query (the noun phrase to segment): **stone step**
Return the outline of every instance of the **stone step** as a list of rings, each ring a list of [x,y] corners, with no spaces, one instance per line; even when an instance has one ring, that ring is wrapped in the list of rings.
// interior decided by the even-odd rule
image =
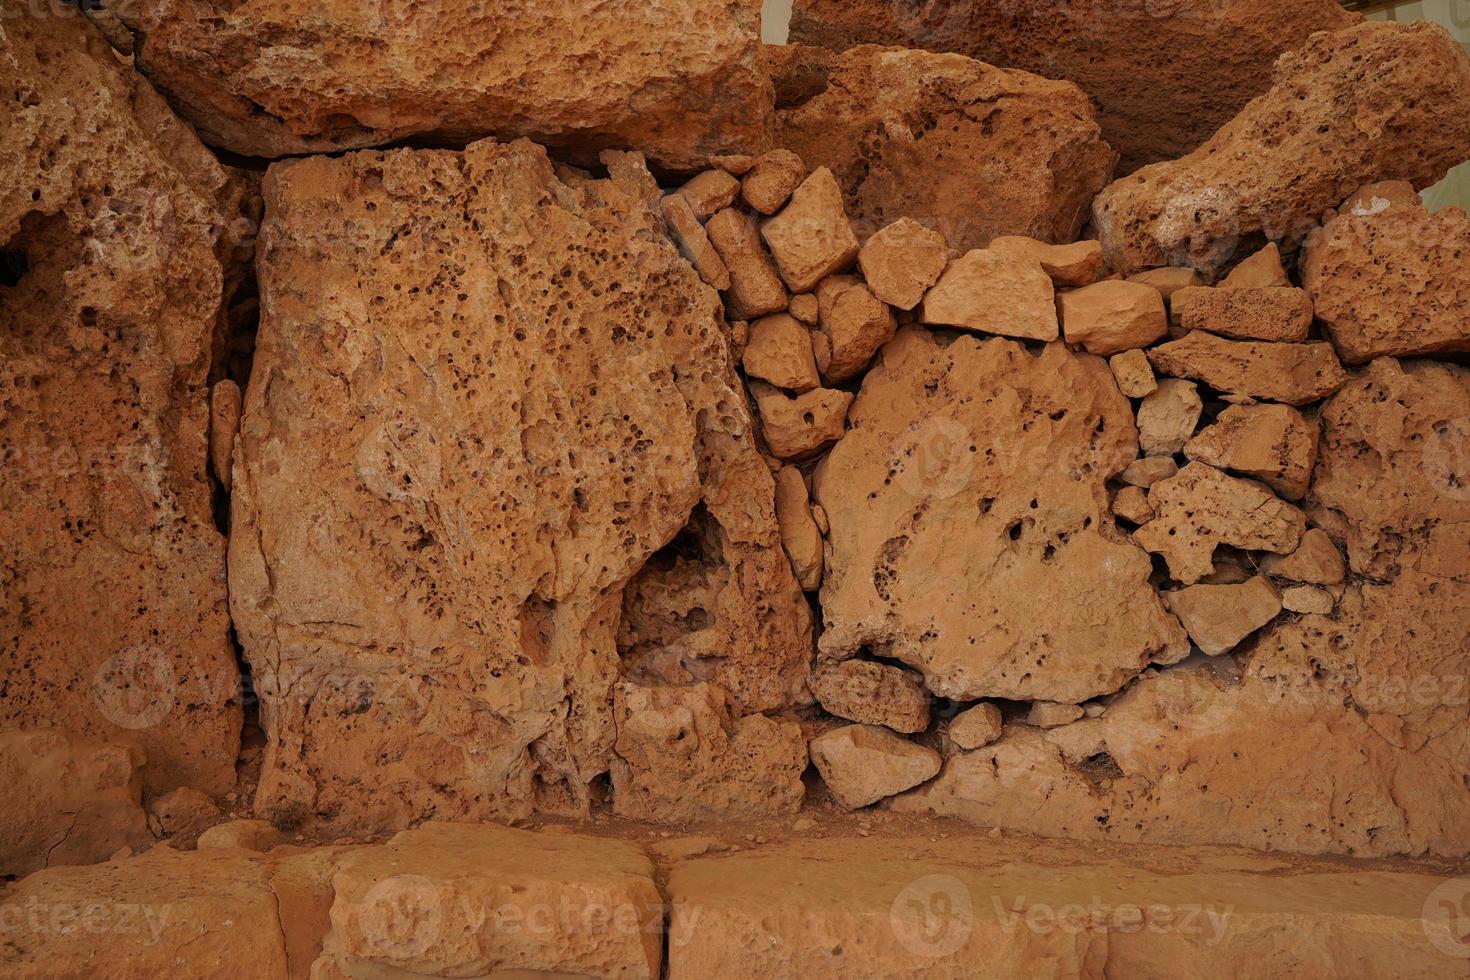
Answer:
[[[686,980],[732,977],[860,978],[865,977],[1463,977],[1470,974],[1470,880],[1435,865],[1294,858],[1226,849],[1101,846],[1008,835],[858,836],[850,830],[754,846],[701,838],[640,843],[604,836],[440,822],[369,845],[276,848],[268,854],[233,848],[178,852],[162,846],[136,858],[37,872],[0,892],[0,974],[8,978],[117,977],[372,978],[581,976]]]

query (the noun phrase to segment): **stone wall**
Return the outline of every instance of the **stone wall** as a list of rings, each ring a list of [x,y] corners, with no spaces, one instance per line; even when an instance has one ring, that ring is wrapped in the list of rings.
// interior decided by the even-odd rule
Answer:
[[[344,5],[140,0],[97,11],[19,12],[0,21],[0,83],[4,88],[0,366],[0,771],[24,791],[0,809],[0,875],[38,872],[0,902],[84,892],[174,894],[202,924],[222,897],[243,911],[207,955],[229,959],[265,936],[263,976],[474,975],[501,970],[657,976],[667,931],[696,937],[668,969],[697,976],[759,932],[750,910],[770,902],[694,861],[665,882],[638,847],[519,836],[489,824],[552,822],[638,837],[692,824],[756,844],[826,826],[860,838],[876,820],[956,834],[967,846],[1029,834],[1111,846],[1227,846],[1310,855],[1458,861],[1470,854],[1470,279],[1470,219],[1456,208],[1429,214],[1416,193],[1470,156],[1470,59],[1439,27],[1360,23],[1331,5],[1224,4],[1227,15],[1167,21],[1192,37],[1189,87],[1149,75],[1178,38],[1139,35],[1128,15],[1045,26],[1010,17],[999,67],[976,60],[968,20],[929,5],[954,43],[894,46],[881,18],[849,37],[864,4],[800,6],[798,36],[840,47],[760,47],[751,3],[719,0],[669,12],[627,4]],[[476,906],[501,902],[500,862],[548,902],[586,862],[658,921],[632,938],[489,943],[447,903],[434,942],[389,956],[358,916],[385,878],[418,874]],[[975,951],[1148,973],[1196,955],[1107,939],[1021,949],[988,932]],[[6,948],[24,976],[87,946]],[[859,919],[822,906],[833,947],[859,942]],[[776,973],[829,969],[830,952],[760,960]],[[1103,67],[1084,57],[1103,28],[1132,39]],[[719,926],[663,919],[690,889]],[[277,846],[272,857],[180,856],[173,849]],[[874,948],[850,976],[904,969],[905,956]],[[781,875],[835,859],[803,854],[739,873]],[[1406,943],[1352,962],[1417,961]],[[43,871],[148,850],[87,872]],[[138,970],[190,945],[138,952]],[[813,942],[795,911],[777,923]]]

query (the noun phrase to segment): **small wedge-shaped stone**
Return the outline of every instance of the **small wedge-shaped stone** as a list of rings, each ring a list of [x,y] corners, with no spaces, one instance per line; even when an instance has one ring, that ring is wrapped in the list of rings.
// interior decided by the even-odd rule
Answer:
[[[1345,580],[1345,564],[1341,553],[1329,534],[1321,528],[1310,528],[1305,532],[1297,549],[1288,555],[1266,555],[1261,564],[1262,571],[1276,578],[1317,585],[1338,585]]]
[[[823,666],[814,671],[810,683],[813,694],[829,713],[859,724],[880,725],[898,732],[910,734],[925,731],[929,720],[929,697],[916,674],[892,666],[861,660],[849,660]]]
[[[768,215],[773,214],[784,206],[806,175],[806,170],[800,157],[788,149],[776,149],[762,155],[753,161],[742,182],[742,196],[746,204],[760,213]]]
[[[1000,710],[995,704],[987,702],[978,704],[954,717],[948,724],[945,730],[948,738],[958,749],[971,750],[993,743],[1001,737],[1003,729],[1003,719]]]
[[[846,216],[841,190],[831,172],[825,167],[819,167],[796,188],[784,209],[761,225],[761,234],[769,247],[783,279],[792,292],[805,293],[825,277],[848,267],[858,255],[859,245]]]
[[[925,295],[920,311],[920,323],[955,327],[1025,339],[1051,341],[1060,335],[1052,280],[1034,259],[990,249],[975,249],[950,262],[939,280]]]
[[[1135,348],[1144,348],[1165,336],[1168,329],[1168,316],[1162,296],[1157,290],[1145,284],[1111,280],[1059,293],[1060,316],[1067,343],[1084,347],[1090,353],[1106,357]]]
[[[1171,311],[1178,323],[1186,330],[1202,330],[1234,339],[1291,342],[1305,341],[1309,334],[1313,317],[1313,305],[1305,291],[1293,287],[1263,286],[1244,288],[1189,287],[1174,293],[1171,299]]]
[[[1320,429],[1317,423],[1307,419],[1297,410],[1284,404],[1232,405],[1219,414],[1214,424],[1202,430],[1182,448],[1189,459],[1261,480],[1288,500],[1297,500],[1305,496],[1316,460]]]
[[[1297,548],[1305,528],[1305,515],[1297,508],[1278,499],[1267,487],[1250,480],[1229,476],[1206,464],[1191,462],[1176,475],[1151,486],[1148,499],[1157,516],[1134,533],[1134,540],[1151,552],[1165,556],[1171,576],[1189,586],[1213,572],[1213,555],[1217,545],[1287,554]]]
[[[857,281],[855,277],[835,276],[825,280],[818,286],[819,320],[821,330],[831,344],[827,364],[820,367],[823,377],[830,383],[837,383],[855,376],[865,368],[882,345],[892,339],[896,330],[896,321],[890,308],[873,293],[867,285]]]
[[[1057,287],[1082,287],[1094,282],[1102,268],[1104,259],[1101,243],[1096,241],[1082,241],[1069,244],[1051,244],[1023,236],[999,236],[991,241],[987,247],[1020,255],[1038,261]]]
[[[741,185],[733,176],[720,169],[711,169],[698,174],[683,185],[675,193],[686,200],[695,216],[702,222],[732,204],[740,193]]]
[[[1179,452],[1193,435],[1203,410],[1203,402],[1194,383],[1167,377],[1158,383],[1156,390],[1142,399],[1137,411],[1140,450],[1147,456],[1170,456]]]
[[[867,725],[850,725],[821,735],[810,743],[811,758],[837,804],[845,810],[858,809],[918,785],[937,775],[942,765],[942,759],[938,752],[905,739],[884,728]]]
[[[727,208],[712,216],[705,226],[706,233],[728,271],[730,287],[727,299],[732,317],[746,319],[779,312],[786,308],[789,297],[770,255],[761,242],[755,219],[737,208]]]
[[[860,249],[858,263],[868,286],[879,299],[899,309],[909,310],[915,307],[944,270],[948,260],[948,248],[944,236],[905,216],[875,233]]]
[[[1153,348],[1148,353],[1150,361],[1159,372],[1170,376],[1198,380],[1218,391],[1299,406],[1323,399],[1343,386],[1348,378],[1331,345],[1323,342],[1297,344],[1228,340],[1203,331],[1192,331],[1184,337]]]
[[[722,292],[731,289],[730,274],[718,252],[710,241],[706,230],[699,220],[686,197],[679,194],[665,196],[660,203],[660,209],[665,222],[681,253],[689,260],[705,283]]]
[[[756,321],[750,325],[750,335],[743,354],[742,364],[748,376],[766,381],[775,386],[800,393],[820,387],[820,383],[809,332],[799,321],[786,314],[775,314]]]
[[[776,514],[782,543],[791,561],[794,573],[803,591],[810,592],[820,587],[823,571],[823,543],[821,533],[813,517],[807,485],[800,471],[795,466],[784,466],[776,473]]]
[[[1289,287],[1291,283],[1283,267],[1279,245],[1273,242],[1240,262],[1218,285],[1227,288],[1278,287]]]
[[[753,380],[748,387],[755,401],[763,435],[768,448],[778,459],[791,460],[809,457],[842,437],[845,430],[847,410],[854,397],[850,392],[820,388],[792,398],[770,385]]]
[[[1239,584],[1195,585],[1164,595],[1165,602],[1180,619],[1195,644],[1207,655],[1216,656],[1229,652],[1254,631],[1273,620],[1282,610],[1282,597],[1266,577],[1257,576]]]
[[[1109,363],[1121,392],[1131,398],[1142,398],[1157,390],[1158,382],[1145,352],[1140,349],[1133,349],[1109,357]]]

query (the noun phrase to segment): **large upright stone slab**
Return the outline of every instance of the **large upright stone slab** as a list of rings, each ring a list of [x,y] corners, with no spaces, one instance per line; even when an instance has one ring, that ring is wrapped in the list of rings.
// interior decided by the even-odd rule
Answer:
[[[1188,652],[1188,640],[1149,582],[1152,562],[1112,523],[1106,484],[1137,456],[1137,435],[1128,401],[1118,391],[1106,361],[1050,343],[1038,356],[1014,341],[940,334],[909,327],[885,347],[850,411],[851,429],[816,471],[812,491],[829,518],[828,569],[822,590],[824,656],[851,657],[863,646],[921,669],[931,692],[960,701],[991,697],[1073,703],[1117,690],[1150,662],[1174,663]]]
[[[1365,23],[1343,31],[1319,34],[1275,64],[1270,90],[1254,100],[1196,151],[1175,161],[1153,164],[1113,183],[1094,202],[1094,225],[1113,269],[1127,273],[1169,265],[1190,265],[1213,276],[1273,240],[1293,249],[1323,215],[1367,182],[1400,179],[1425,188],[1470,156],[1470,115],[1459,110],[1470,98],[1470,56],[1445,28],[1429,20],[1411,24]]]
[[[457,141],[492,135],[504,139],[527,136],[593,160],[601,147],[635,148],[670,168],[697,169],[713,154],[760,150],[772,91],[759,65],[759,3],[754,0],[689,0],[673,5],[632,2],[495,0],[476,5],[419,0],[325,0],[305,10],[291,0],[247,0],[223,6],[210,0],[131,0],[112,11],[133,31],[137,63],[210,143],[244,155],[270,157],[372,146],[415,136]]]
[[[840,50],[867,42],[961,53],[997,66],[1018,68],[1077,83],[1098,104],[1098,117],[1108,142],[1122,154],[1121,172],[1183,155],[1200,145],[1250,100],[1268,87],[1270,68],[1277,56],[1302,44],[1313,31],[1346,28],[1357,20],[1334,0],[1227,0],[1171,0],[1072,0],[1066,3],[1020,3],[1004,0],[794,0],[790,39]]]
[[[1016,234],[1058,243],[1074,242],[1087,217],[1091,200],[1110,178],[1116,156],[1103,140],[1087,96],[1073,85],[1017,71],[1001,70],[960,55],[867,46],[837,55],[815,47],[785,46],[766,49],[779,94],[773,126],[776,144],[796,151],[808,168],[828,166],[842,187],[848,212],[862,240],[904,216],[942,234],[957,253],[986,245],[993,237]]]
[[[0,99],[8,108],[0,137],[0,579],[0,729],[55,728],[141,749],[143,787],[158,793],[186,784],[220,795],[233,786],[240,727],[238,670],[228,637],[222,537],[213,524],[208,475],[208,370],[225,281],[223,261],[237,228],[239,189],[188,129],[75,12],[61,6],[39,17],[8,7],[0,24]]]
[[[368,152],[275,165],[267,177],[261,262],[262,326],[237,452],[230,562],[232,605],[241,639],[262,688],[269,745],[255,806],[262,815],[351,830],[401,827],[418,818],[517,818],[538,809],[584,813],[592,780],[608,770],[613,743],[612,688],[625,669],[643,685],[714,680],[747,712],[781,708],[799,699],[810,655],[810,616],[779,542],[771,474],[754,449],[749,414],[732,365],[717,293],[703,284],[662,231],[654,183],[635,156],[609,154],[610,178],[563,183],[540,146],[482,141],[462,151]]]

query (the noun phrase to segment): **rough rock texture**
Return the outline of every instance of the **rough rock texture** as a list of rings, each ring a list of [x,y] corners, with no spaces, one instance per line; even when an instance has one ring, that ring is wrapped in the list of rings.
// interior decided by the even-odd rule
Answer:
[[[1191,461],[1173,477],[1154,483],[1149,492],[1149,502],[1157,516],[1134,533],[1134,540],[1147,549],[1166,558],[1171,576],[1187,585],[1197,582],[1213,571],[1213,555],[1218,544],[1289,555],[1298,545],[1305,529],[1305,516],[1299,509],[1276,498],[1268,488],[1256,482],[1229,476],[1206,464]]]
[[[945,732],[949,740],[960,749],[976,749],[1000,739],[1003,729],[1003,719],[998,707],[991,703],[981,703],[960,713],[948,722]]]
[[[751,323],[749,338],[742,357],[742,366],[748,376],[764,380],[775,386],[798,392],[805,392],[819,387],[820,383],[809,331],[799,322],[787,314],[776,314]]]
[[[847,410],[854,397],[848,392],[821,388],[792,398],[761,382],[752,382],[749,387],[761,421],[761,432],[768,449],[779,459],[790,460],[807,458],[821,451],[844,435]]]
[[[1406,180],[1419,187],[1431,185],[1470,154],[1470,116],[1457,108],[1470,100],[1470,57],[1444,27],[1427,20],[1411,24],[1365,23],[1340,32],[1318,34],[1277,62],[1270,91],[1254,100],[1198,150],[1178,160],[1150,165],[1108,186],[1094,202],[1094,222],[1112,268],[1127,273],[1155,266],[1188,264],[1211,274],[1224,271],[1241,252],[1253,252],[1269,239],[1293,247],[1321,217],[1364,183],[1387,179]]]
[[[1381,580],[1390,578],[1406,567],[1416,566],[1426,572],[1470,582],[1470,368],[1430,362],[1402,362],[1386,358],[1373,361],[1322,408],[1323,433],[1316,478],[1305,505],[1312,520],[1345,545],[1352,572]]]
[[[149,87],[121,65],[105,42],[69,8],[46,10],[41,18],[9,7],[0,21],[0,100],[9,107],[0,135],[0,246],[5,272],[0,281],[0,696],[0,730],[49,727],[142,750],[144,788],[161,792],[185,783],[220,793],[233,785],[240,727],[239,674],[228,637],[223,540],[212,521],[209,474],[209,395],[206,383],[233,242],[250,231],[240,214],[240,188]]]
[[[1066,4],[1016,3],[1011,0],[938,0],[921,4],[858,0],[795,0],[791,25],[791,40],[841,49],[867,42],[958,52],[991,64],[1027,70],[1078,83],[1095,102],[1107,142],[1122,152],[1120,168],[1125,174],[1145,164],[1176,158],[1196,148],[1268,85],[1270,68],[1277,56],[1300,45],[1312,32],[1349,26],[1357,19],[1330,0],[1302,0],[1288,5],[1262,0],[1187,0],[1166,4],[1102,0],[1075,0]]]
[[[817,48],[789,45],[766,48],[779,93],[773,128],[776,144],[796,151],[808,168],[829,167],[840,182],[860,240],[904,216],[943,234],[951,247],[961,251],[982,246],[998,235],[1023,235],[1049,242],[1075,241],[1093,197],[1108,182],[1116,156],[1103,141],[1087,97],[1073,85],[995,68],[962,56],[866,46],[838,55]],[[798,80],[798,92],[784,94]]]
[[[1273,620],[1282,610],[1282,597],[1266,577],[1256,576],[1242,583],[1213,585],[1207,584],[1194,585],[1164,595],[1167,605],[1179,618],[1195,644],[1207,655],[1216,656],[1226,653],[1238,646],[1248,635]]]
[[[1281,343],[1229,340],[1201,331],[1192,331],[1182,338],[1151,349],[1147,354],[1153,366],[1163,374],[1198,380],[1223,393],[1282,402],[1299,406],[1325,398],[1343,385],[1348,378],[1329,343]]]
[[[713,216],[705,227],[707,236],[726,268],[730,282],[728,298],[731,316],[742,318],[756,317],[780,312],[786,308],[789,298],[770,255],[761,241],[755,219],[739,209],[727,208]]]
[[[1219,287],[1244,289],[1255,288],[1288,287],[1292,285],[1283,265],[1279,246],[1273,241],[1241,261],[1219,282]]]
[[[1162,297],[1156,290],[1144,284],[1113,280],[1061,292],[1058,301],[1061,323],[1067,342],[1101,356],[1110,356],[1127,350],[1146,347],[1164,336],[1168,329],[1168,317]]]
[[[929,720],[929,696],[918,679],[909,672],[888,665],[859,660],[848,660],[818,667],[812,674],[810,684],[812,691],[824,710],[838,717],[866,725],[880,725],[902,733],[917,733],[926,730]]]
[[[717,298],[662,235],[652,183],[636,156],[609,155],[610,178],[564,185],[539,146],[485,142],[455,151],[369,152],[276,165],[267,178],[261,262],[262,325],[237,455],[230,558],[232,611],[261,692],[269,744],[255,806],[260,814],[325,826],[393,829],[422,816],[487,818],[585,810],[590,781],[607,769],[614,739],[612,690],[620,665],[644,683],[719,682],[745,710],[779,709],[799,695],[809,657],[809,614],[778,541],[771,475],[754,449],[750,421],[730,360]]]
[[[1303,284],[1318,305],[1317,315],[1344,360],[1355,365],[1383,355],[1406,356],[1470,351],[1470,241],[1470,220],[1462,209],[1446,208],[1432,214],[1420,206],[1401,207],[1360,215],[1347,208],[1308,238],[1302,262]]]
[[[314,5],[308,18],[289,0],[245,0],[222,8],[211,0],[139,0],[119,5],[116,12],[135,33],[137,63],[210,143],[247,156],[273,157],[372,146],[414,136],[460,141],[488,135],[506,139],[527,136],[593,161],[602,147],[634,147],[673,169],[697,169],[713,155],[761,149],[772,90],[759,65],[758,5],[747,0],[697,0],[674,7],[578,0],[550,5],[500,0],[472,9],[428,3],[389,6],[334,0]]]
[[[852,231],[845,209],[841,190],[831,172],[825,167],[818,167],[793,191],[789,201],[778,214],[761,224],[761,234],[772,254],[783,280],[793,293],[808,292],[827,276],[845,270],[857,257],[860,245]]]
[[[1285,405],[1256,404],[1230,406],[1220,413],[1213,424],[1200,431],[1182,448],[1187,458],[1260,480],[1289,500],[1299,500],[1307,491],[1318,451],[1319,427],[1315,419],[1310,420],[1297,410]]]
[[[1171,294],[1170,305],[1173,316],[1185,330],[1205,330],[1218,335],[1236,339],[1290,342],[1301,342],[1307,339],[1313,320],[1313,303],[1303,290],[1287,286],[1217,288],[1189,287]]]
[[[775,507],[782,544],[792,563],[794,573],[802,589],[808,592],[815,591],[820,585],[824,569],[823,538],[813,516],[808,489],[803,475],[796,467],[787,465],[781,468],[776,475]]]
[[[806,166],[799,156],[789,150],[777,148],[761,155],[753,161],[741,184],[742,198],[749,206],[762,214],[773,214],[786,204],[792,194],[806,176]]]
[[[844,810],[858,809],[913,787],[933,777],[940,771],[942,759],[938,752],[900,737],[885,728],[867,725],[849,725],[823,734],[810,742],[811,758],[836,803]]]
[[[1238,977],[1259,980],[1282,975],[1436,976],[1453,974],[1460,965],[1445,954],[1457,950],[1452,913],[1425,908],[1447,879],[1435,869],[1364,867],[1216,850],[1116,849],[1103,853],[1093,846],[1015,838],[933,840],[915,837],[801,841],[681,862],[671,873],[670,979],[721,980],[755,975],[835,980],[879,980],[894,977],[1052,976],[1063,977]]]
[[[702,684],[678,688],[646,688],[624,683],[616,687],[616,754],[611,764],[615,812],[634,818],[669,821],[711,818],[767,817],[798,810],[805,795],[800,776],[807,764],[806,746],[799,725],[758,715],[736,718],[727,695],[714,685]]]
[[[330,929],[312,975],[334,977],[411,975],[436,977],[545,974],[652,980],[660,976],[663,904],[649,859],[635,844],[566,834],[542,835],[503,827],[436,823],[399,834],[384,844],[350,851],[338,862],[332,876]]]
[[[1179,452],[1194,434],[1203,409],[1203,402],[1194,383],[1167,377],[1158,382],[1154,391],[1143,398],[1138,407],[1136,418],[1139,434],[1140,449],[1146,456],[1171,456]]]
[[[1103,714],[1047,733],[1012,725],[999,743],[951,757],[938,779],[891,802],[897,810],[958,816],[983,826],[998,826],[1051,836],[1183,844],[1227,844],[1304,853],[1462,856],[1470,846],[1470,793],[1460,776],[1468,731],[1465,721],[1466,586],[1446,581],[1435,593],[1424,591],[1427,580],[1353,588],[1333,618],[1308,616],[1274,627],[1255,643],[1248,672],[1238,677],[1232,658],[1187,664],[1142,678],[1111,703]]]
[[[0,914],[6,923],[5,943],[0,943],[0,973],[15,980],[48,980],[60,977],[99,977],[138,978],[176,976],[262,980],[305,977],[326,923],[326,904],[330,902],[329,869],[308,876],[300,872],[319,863],[319,854],[282,862],[279,867],[240,851],[181,852],[157,847],[144,856],[79,868],[51,869],[26,878],[0,898]]]
[[[1133,349],[1109,357],[1109,363],[1121,392],[1131,398],[1142,398],[1157,390],[1158,383],[1144,350]]]
[[[1081,287],[1093,283],[1102,269],[1104,257],[1101,245],[1098,241],[1082,241],[1066,244],[1054,245],[1021,236],[1002,236],[992,240],[989,247],[1029,258],[1041,264],[1043,269],[1058,287]]]
[[[935,283],[947,264],[949,250],[944,236],[905,216],[879,230],[864,243],[858,257],[859,265],[868,286],[880,300],[899,309],[910,310],[918,304],[927,289]]]
[[[256,819],[240,819],[218,824],[200,833],[195,846],[200,850],[234,848],[262,852],[267,851],[279,844],[284,843],[284,835],[267,821]]]
[[[896,323],[892,310],[869,286],[849,276],[832,276],[817,286],[819,324],[830,345],[826,365],[819,365],[825,379],[832,383],[846,381],[865,369],[876,352],[895,335]]]
[[[813,494],[830,520],[828,570],[822,592],[825,627],[819,646],[828,657],[849,656],[865,645],[921,669],[932,692],[957,699],[1000,697],[1075,702],[1115,690],[1150,661],[1172,662],[1185,653],[1186,639],[1149,584],[1150,561],[1114,529],[1105,486],[1137,453],[1128,401],[1119,394],[1105,361],[1051,344],[1036,356],[1012,341],[936,334],[912,327],[900,332],[868,375],[852,411],[853,428],[816,469]]]
[[[918,319],[924,324],[954,327],[1032,340],[1053,341],[1059,337],[1059,324],[1053,283],[1037,261],[1014,253],[992,249],[974,249],[949,262],[936,284],[925,294]]]
[[[0,800],[0,875],[19,876],[50,866],[103,862],[120,848],[135,847],[150,840],[145,813],[140,804],[141,789],[137,770],[140,752],[127,746],[74,738],[59,730],[0,732],[0,784],[6,788]]]
[[[1313,527],[1305,532],[1297,549],[1288,555],[1266,555],[1261,564],[1261,570],[1275,578],[1321,585],[1336,585],[1343,582],[1346,574],[1344,560],[1332,538],[1324,529]]]
[[[1115,495],[1112,506],[1114,515],[1136,525],[1147,523],[1154,515],[1153,509],[1147,498],[1146,490],[1137,486],[1125,486]]]

